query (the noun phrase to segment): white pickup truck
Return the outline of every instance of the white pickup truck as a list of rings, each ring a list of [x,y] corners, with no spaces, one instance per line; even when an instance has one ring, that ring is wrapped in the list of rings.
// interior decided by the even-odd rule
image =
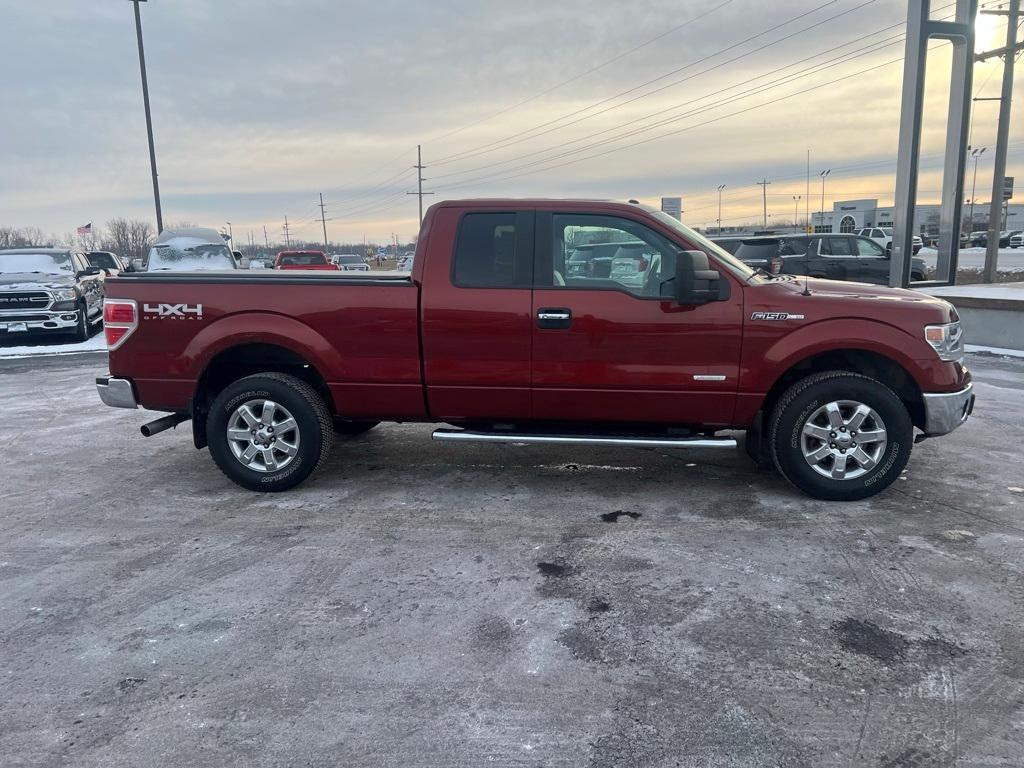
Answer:
[[[855,234],[869,238],[884,248],[887,253],[891,253],[893,230],[889,227],[867,227],[856,231]],[[912,253],[915,255],[920,251],[923,246],[923,239],[919,236],[914,234],[913,239]]]

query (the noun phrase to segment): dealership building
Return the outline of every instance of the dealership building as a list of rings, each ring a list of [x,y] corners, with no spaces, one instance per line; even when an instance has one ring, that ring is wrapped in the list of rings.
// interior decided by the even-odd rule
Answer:
[[[864,227],[893,227],[894,206],[879,206],[876,199],[834,201],[831,211],[813,212],[811,218],[816,232],[851,232]],[[918,204],[915,209],[913,228],[914,233],[937,234],[939,226],[940,204]],[[966,227],[971,211],[971,205],[963,204],[964,229],[972,231],[987,229],[989,202],[979,202],[974,205],[971,227]],[[1024,205],[1010,203],[1004,207],[1004,224],[999,228],[1007,230],[1024,230]]]

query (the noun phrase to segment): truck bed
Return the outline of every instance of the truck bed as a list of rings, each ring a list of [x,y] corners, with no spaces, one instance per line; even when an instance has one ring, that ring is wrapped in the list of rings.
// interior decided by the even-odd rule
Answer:
[[[324,380],[335,405],[354,418],[422,418],[425,414],[421,374],[418,323],[419,290],[407,272],[269,271],[140,272],[106,280],[107,298],[133,299],[138,303],[139,325],[123,344],[110,352],[111,375],[131,374],[140,404],[153,410],[188,411],[200,377],[230,349],[232,368],[244,367],[247,347],[253,360],[265,359],[275,346],[303,357]]]

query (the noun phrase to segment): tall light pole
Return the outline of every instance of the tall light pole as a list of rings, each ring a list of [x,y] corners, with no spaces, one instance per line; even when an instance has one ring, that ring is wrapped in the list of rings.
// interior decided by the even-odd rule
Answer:
[[[978,162],[981,156],[987,148],[984,147],[980,148],[976,148],[971,151],[970,155],[974,160],[974,171],[973,175],[970,215],[969,232],[973,231],[974,222],[973,219],[974,207],[976,199],[975,193]]]
[[[140,10],[139,3],[148,0],[131,0],[134,5],[134,12],[136,27],[145,115],[146,119],[148,141],[158,234],[163,230],[162,215],[155,152],[146,67],[145,62]]]
[[[825,192],[825,178],[830,175],[831,169],[828,169],[821,171],[820,175],[822,184],[820,218],[820,225],[824,227],[824,214]]]
[[[798,206],[799,202],[803,197],[799,195],[793,195],[792,198],[794,202],[794,227],[798,227]]]
[[[722,219],[721,215],[722,209],[722,192],[726,185],[722,184],[717,186],[718,198],[718,208],[717,229],[717,233],[721,235],[722,229]]]
[[[766,198],[766,186],[772,183],[765,178],[760,182],[754,182],[758,185],[762,186],[763,202],[763,215],[764,229],[767,229],[768,223],[768,218]]]

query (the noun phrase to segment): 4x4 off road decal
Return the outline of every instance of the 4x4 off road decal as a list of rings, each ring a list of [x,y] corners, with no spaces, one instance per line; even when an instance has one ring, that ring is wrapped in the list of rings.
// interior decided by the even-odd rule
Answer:
[[[751,316],[751,320],[779,321],[792,320],[802,320],[805,316],[802,314],[793,314],[785,312],[754,312]]]
[[[144,303],[143,308],[143,319],[199,320],[203,318],[203,307],[201,303],[196,305],[163,303],[155,304]]]

